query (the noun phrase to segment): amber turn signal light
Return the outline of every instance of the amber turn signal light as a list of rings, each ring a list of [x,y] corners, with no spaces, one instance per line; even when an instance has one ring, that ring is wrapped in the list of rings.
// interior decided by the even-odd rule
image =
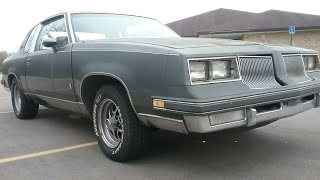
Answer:
[[[153,107],[160,108],[164,108],[164,101],[160,100],[153,100]]]

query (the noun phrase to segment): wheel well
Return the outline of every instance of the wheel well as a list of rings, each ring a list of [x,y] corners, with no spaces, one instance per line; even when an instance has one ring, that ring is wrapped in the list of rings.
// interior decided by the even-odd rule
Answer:
[[[8,86],[10,90],[11,88],[12,80],[16,77],[14,76],[16,75],[10,74],[8,76]]]
[[[117,79],[113,77],[102,75],[92,75],[87,77],[82,81],[81,86],[81,92],[80,96],[81,96],[83,102],[90,113],[92,113],[94,99],[98,90],[104,85],[108,85],[110,84],[117,85],[125,90],[126,90],[128,98],[128,92],[127,90],[121,82]]]

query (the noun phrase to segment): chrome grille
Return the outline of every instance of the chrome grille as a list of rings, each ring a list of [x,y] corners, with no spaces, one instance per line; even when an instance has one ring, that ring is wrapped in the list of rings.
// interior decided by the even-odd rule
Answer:
[[[265,89],[269,88],[280,87],[281,85],[276,81],[274,73],[273,61],[271,56],[239,56],[238,58],[240,69],[240,73],[242,77],[242,81],[248,86],[252,89]]]
[[[301,55],[284,55],[283,57],[285,66],[286,68],[286,73],[288,77],[289,78],[295,82],[299,83],[304,82],[312,80],[306,75],[302,57]]]

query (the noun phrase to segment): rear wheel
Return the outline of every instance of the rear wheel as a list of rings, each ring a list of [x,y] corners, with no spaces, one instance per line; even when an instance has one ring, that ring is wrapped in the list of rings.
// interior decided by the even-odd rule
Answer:
[[[11,98],[14,112],[18,119],[30,119],[35,118],[38,113],[39,108],[39,104],[36,103],[29,99],[24,95],[20,89],[19,84],[18,84],[16,79],[13,79],[11,84]]]
[[[95,98],[93,108],[93,117],[94,127],[98,142],[104,154],[109,158],[115,161],[125,161],[133,159],[137,157],[143,153],[148,146],[149,139],[152,132],[146,127],[141,124],[132,107],[127,96],[126,91],[122,87],[114,85],[114,86],[108,85],[110,86],[103,86],[98,92]]]

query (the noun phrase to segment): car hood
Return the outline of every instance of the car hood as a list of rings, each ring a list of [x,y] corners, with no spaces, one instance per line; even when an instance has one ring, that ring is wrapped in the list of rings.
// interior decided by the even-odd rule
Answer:
[[[125,51],[143,52],[164,53],[174,53],[183,54],[189,57],[196,56],[203,56],[215,54],[216,55],[226,55],[235,54],[239,55],[258,54],[271,54],[277,51],[283,53],[317,53],[311,50],[289,46],[283,45],[276,45],[266,44],[236,40],[217,39],[205,38],[124,38],[122,39],[117,39],[95,40],[83,41],[79,43],[76,43],[73,47],[74,50],[91,49],[109,49]],[[168,49],[172,50],[174,51],[168,51]]]
[[[198,38],[125,38],[123,39],[116,39],[112,40],[98,41],[99,42],[120,42],[146,44],[160,46],[177,49],[194,48],[204,47],[223,46],[255,46],[260,45],[259,43],[242,41],[230,40],[220,39]]]

